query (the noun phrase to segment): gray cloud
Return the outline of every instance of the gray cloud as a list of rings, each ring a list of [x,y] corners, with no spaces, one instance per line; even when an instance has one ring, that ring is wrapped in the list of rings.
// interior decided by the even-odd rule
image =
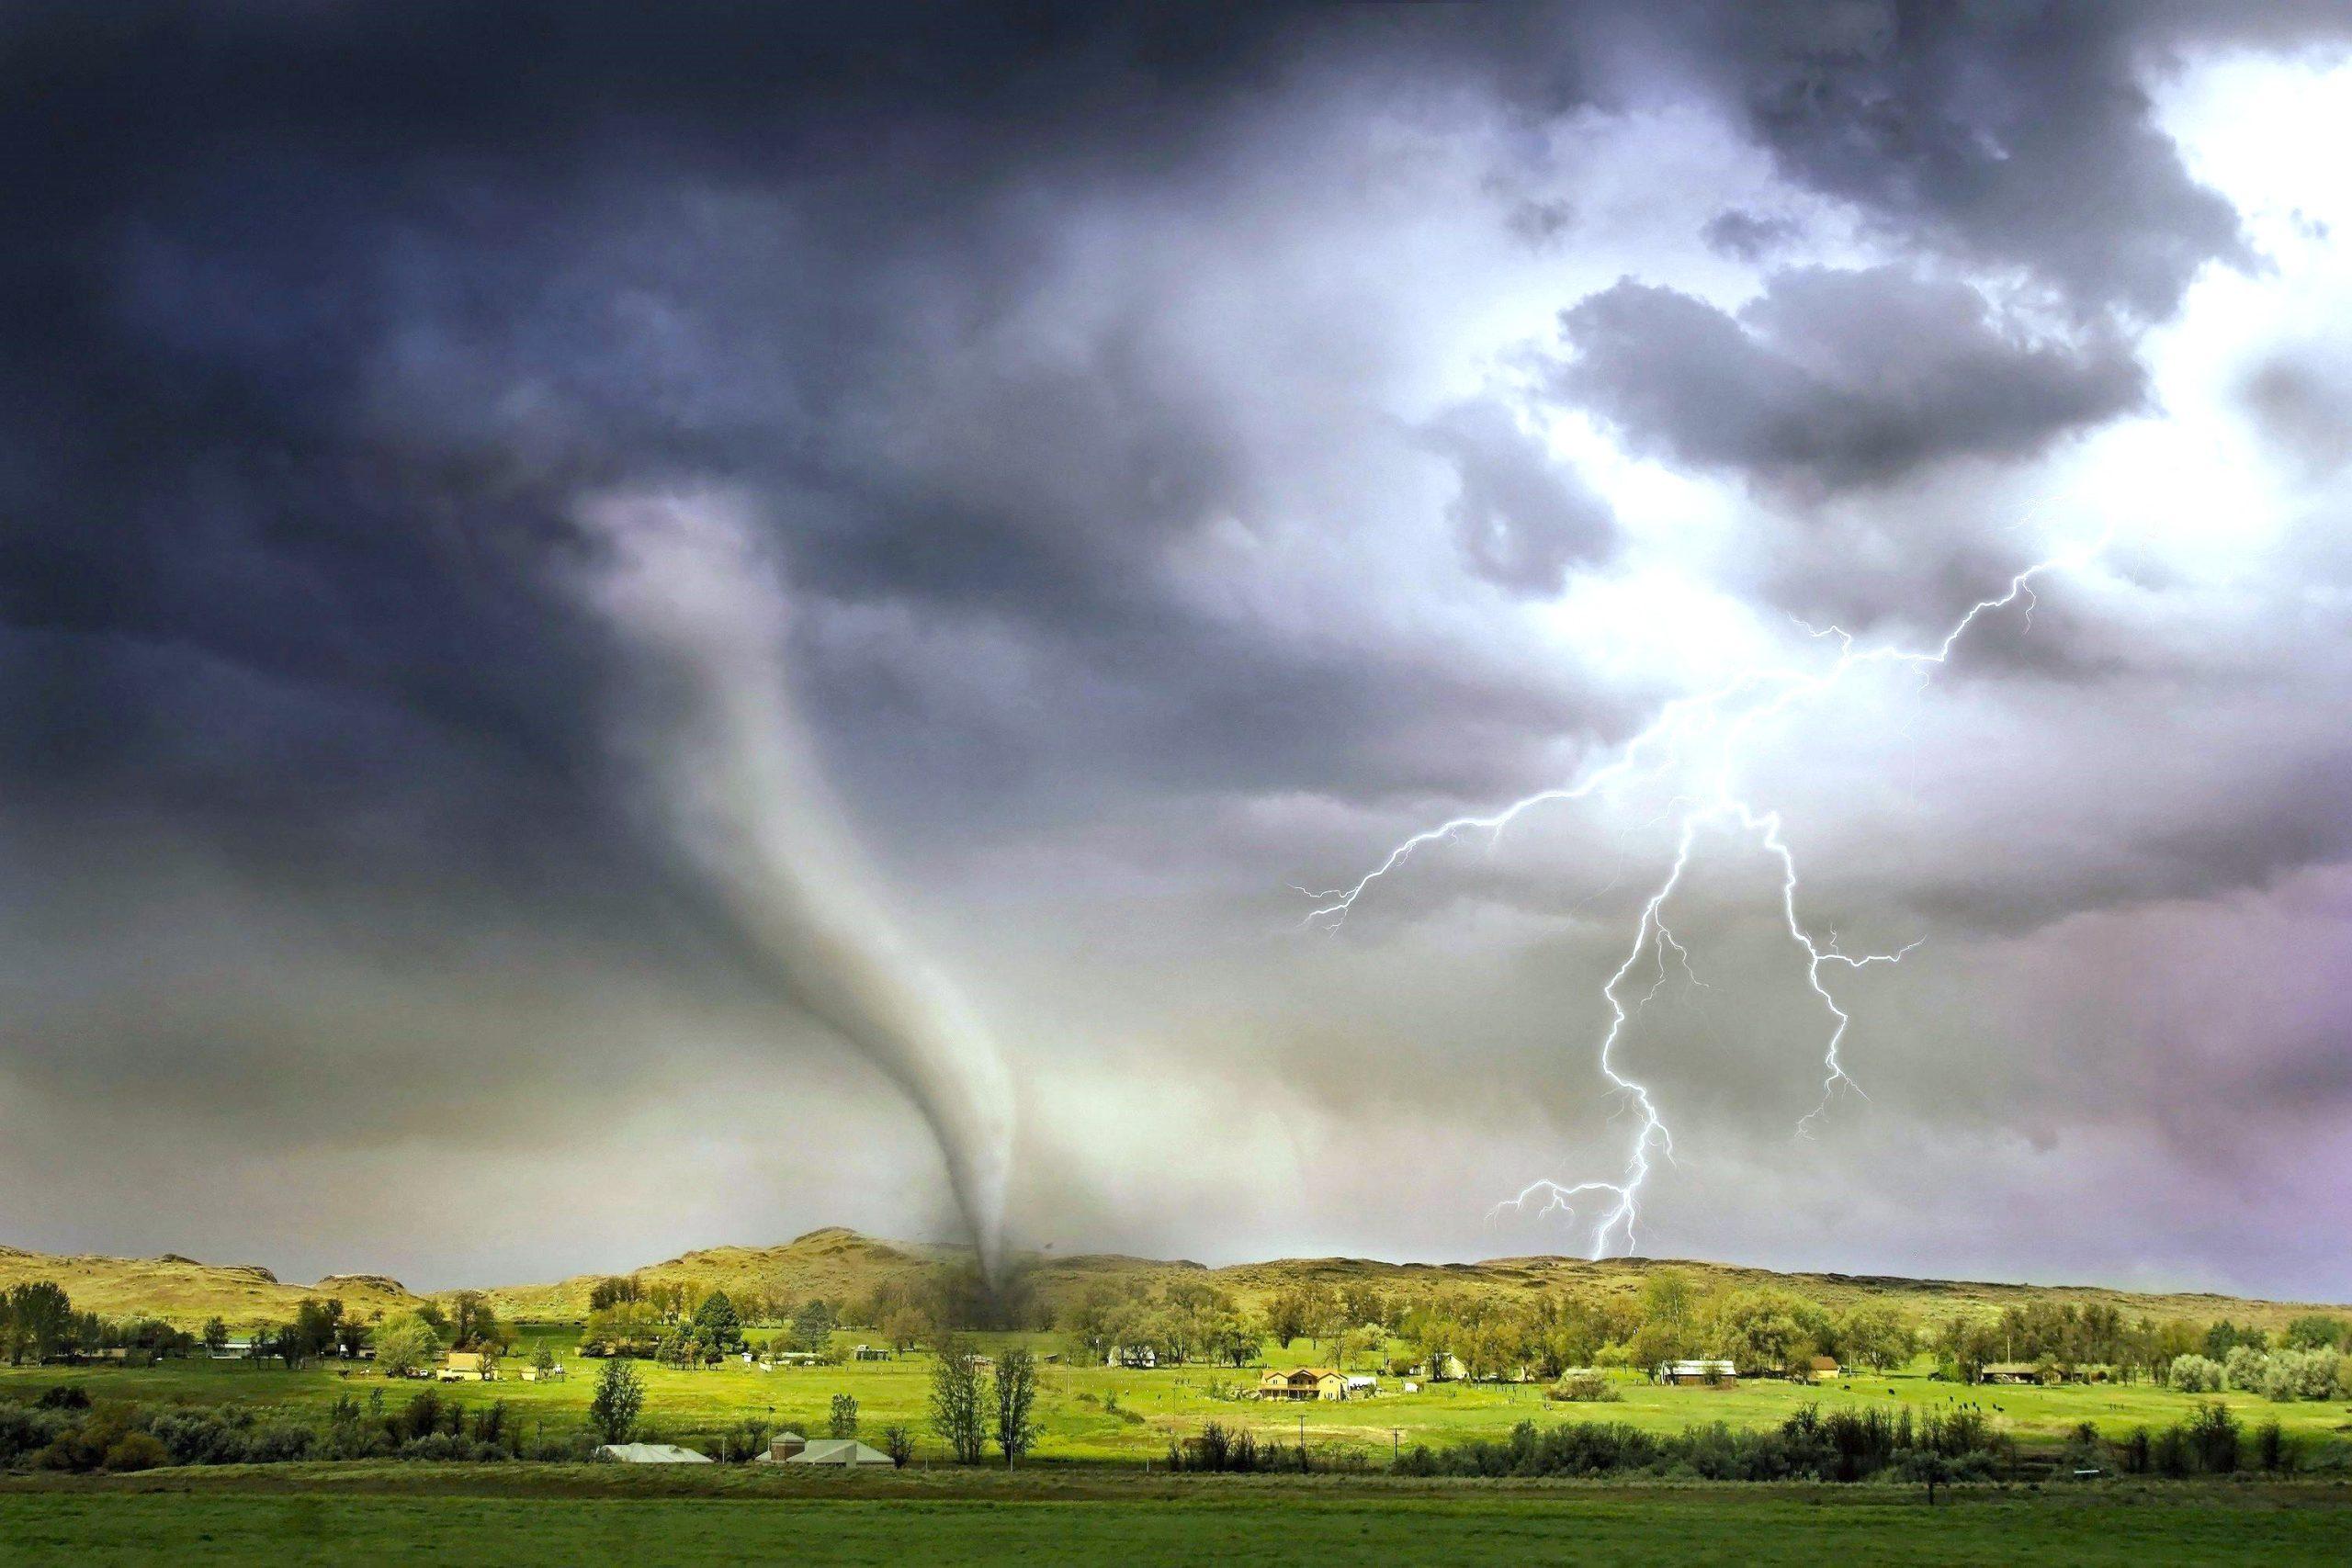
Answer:
[[[1573,469],[1552,457],[1539,438],[1522,430],[1507,410],[1490,401],[1450,409],[1426,429],[1428,441],[1449,458],[1459,475],[1459,491],[1447,511],[1464,558],[1476,574],[1516,593],[1557,594],[1572,568],[1605,558],[1614,543],[1611,508]]]
[[[1577,355],[1557,373],[1560,390],[1609,421],[1635,447],[1691,467],[1728,469],[1769,482],[1821,491],[1887,483],[1922,467],[1955,457],[2007,458],[2030,455],[2060,436],[2143,405],[2144,378],[2122,344],[2098,331],[2079,345],[2030,340],[1967,284],[1925,279],[1899,267],[1851,272],[1810,268],[1774,273],[1763,296],[1733,317],[1690,296],[1626,279],[1563,313],[1563,331]]]

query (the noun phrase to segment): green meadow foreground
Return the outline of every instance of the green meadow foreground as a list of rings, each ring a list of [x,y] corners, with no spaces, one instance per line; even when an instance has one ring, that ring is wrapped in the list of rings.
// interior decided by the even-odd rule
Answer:
[[[941,1470],[802,1477],[734,1468],[689,1473],[602,1467],[364,1463],[164,1472],[120,1477],[36,1476],[0,1480],[0,1555],[12,1564],[448,1562],[532,1565],[624,1560],[685,1565],[768,1558],[842,1563],[973,1562],[1167,1564],[1245,1558],[1323,1564],[1594,1562],[2341,1563],[2352,1550],[2352,1490],[2335,1486],[2228,1483],[1963,1490],[1929,1508],[1916,1492],[1875,1487],[1418,1483],[1382,1477],[1174,1477],[1093,1472],[996,1475]]]

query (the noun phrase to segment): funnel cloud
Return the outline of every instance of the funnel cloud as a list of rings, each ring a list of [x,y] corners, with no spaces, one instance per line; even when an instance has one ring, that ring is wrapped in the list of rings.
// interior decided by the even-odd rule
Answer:
[[[792,704],[786,664],[788,603],[783,581],[734,500],[699,496],[606,495],[582,502],[575,516],[596,549],[582,587],[622,645],[628,712],[620,745],[646,784],[647,803],[743,940],[770,964],[779,991],[868,1058],[910,1096],[934,1135],[984,1270],[994,1279],[1001,1265],[1014,1114],[1010,1077],[987,1029],[967,1000],[888,909],[825,784]]]

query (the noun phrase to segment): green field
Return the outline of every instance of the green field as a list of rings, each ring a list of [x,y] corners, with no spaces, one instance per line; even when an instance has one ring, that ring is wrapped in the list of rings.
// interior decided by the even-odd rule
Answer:
[[[11,1564],[445,1562],[549,1565],[625,1561],[684,1565],[774,1559],[861,1564],[983,1562],[1164,1564],[1250,1558],[1324,1564],[1513,1564],[1549,1561],[1624,1563],[2335,1563],[2352,1550],[2352,1493],[2341,1487],[2222,1485],[2101,1486],[2077,1491],[1965,1490],[1930,1509],[1915,1491],[1881,1488],[1413,1483],[1374,1478],[1108,1477],[1076,1480],[936,1472],[807,1477],[749,1470],[617,1472],[611,1467],[369,1465],[153,1472],[137,1477],[0,1479],[0,1539]]]
[[[1927,1377],[1924,1367],[1906,1373],[1851,1377],[1806,1386],[1753,1380],[1730,1389],[1658,1388],[1634,1377],[1617,1380],[1618,1402],[1561,1405],[1532,1385],[1440,1383],[1406,1394],[1401,1379],[1385,1378],[1377,1398],[1292,1405],[1236,1397],[1255,1383],[1256,1371],[1190,1367],[1152,1371],[1050,1364],[1041,1375],[1039,1461],[1148,1462],[1164,1456],[1170,1435],[1195,1433],[1209,1419],[1254,1430],[1266,1438],[1355,1449],[1381,1463],[1397,1448],[1502,1435],[1520,1419],[1621,1421],[1662,1433],[1716,1419],[1751,1427],[1776,1424],[1798,1407],[1905,1404],[1922,1411],[1973,1402],[2026,1447],[2054,1445],[2086,1420],[2109,1437],[2184,1418],[2199,1398],[2142,1383],[1962,1387]],[[658,1439],[697,1443],[749,1417],[821,1434],[833,1394],[854,1395],[865,1436],[899,1423],[916,1431],[920,1455],[937,1451],[924,1427],[931,1360],[922,1357],[762,1371],[733,1360],[689,1372],[638,1362],[646,1389],[645,1427]],[[266,1363],[195,1359],[145,1369],[0,1367],[0,1399],[28,1399],[54,1383],[78,1384],[95,1398],[197,1404],[232,1402],[280,1406],[317,1420],[344,1393],[365,1401],[377,1389],[395,1406],[424,1384],[374,1376],[365,1364],[327,1363],[291,1372]],[[503,1399],[529,1434],[564,1435],[582,1428],[597,1364],[571,1355],[574,1329],[525,1325],[512,1368],[520,1368],[534,1339],[544,1336],[571,1371],[568,1382],[438,1385],[440,1393],[470,1404]],[[2275,1418],[2309,1450],[2352,1440],[2352,1407],[2339,1402],[2278,1404],[2237,1392],[2220,1396],[2249,1427]],[[1301,1341],[1287,1357],[1267,1350],[1277,1365],[1315,1361],[1315,1348]],[[982,1348],[1001,1348],[1010,1337],[981,1336]],[[1062,1341],[1038,1336],[1039,1350],[1058,1349]]]

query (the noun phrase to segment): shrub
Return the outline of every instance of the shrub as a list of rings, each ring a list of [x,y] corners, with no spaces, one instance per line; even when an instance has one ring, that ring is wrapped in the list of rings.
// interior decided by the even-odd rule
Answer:
[[[133,1430],[125,1433],[109,1446],[103,1456],[103,1468],[115,1472],[138,1472],[168,1465],[171,1461],[169,1453],[162,1443],[147,1432]]]
[[[2230,1349],[2223,1359],[2224,1378],[2227,1388],[2243,1392],[2260,1392],[2269,1371],[2269,1358],[2264,1350],[2249,1344],[2239,1344]]]
[[[2275,1417],[2263,1423],[2255,1432],[2255,1450],[2256,1463],[2265,1472],[2277,1472],[2289,1468],[2291,1461],[2291,1450],[2280,1423]]]
[[[1579,1371],[1566,1373],[1546,1392],[1549,1399],[1564,1402],[1618,1402],[1623,1396],[1598,1371]]]
[[[905,1468],[912,1458],[914,1447],[912,1432],[904,1425],[892,1425],[885,1429],[883,1436],[883,1450],[898,1468]]]
[[[2201,1355],[2185,1354],[2175,1358],[2170,1366],[2166,1382],[2177,1391],[2193,1393],[2220,1392],[2223,1385],[2224,1370],[2222,1364]]]
[[[2237,1469],[2241,1432],[2240,1422],[2223,1404],[2217,1401],[2200,1404],[2187,1425],[2188,1438],[2199,1468],[2211,1473],[2229,1473]]]

